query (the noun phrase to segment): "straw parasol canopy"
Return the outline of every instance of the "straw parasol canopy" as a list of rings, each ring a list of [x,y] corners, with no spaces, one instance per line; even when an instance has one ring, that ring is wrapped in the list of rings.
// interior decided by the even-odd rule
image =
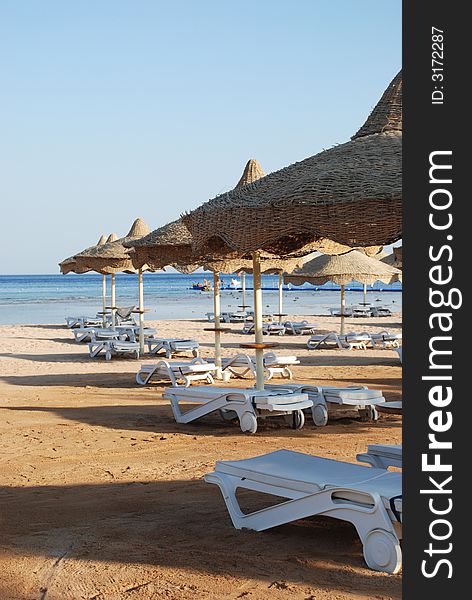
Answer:
[[[402,268],[402,246],[393,248],[393,252],[387,255],[380,258],[381,262],[394,267],[401,270]]]
[[[265,176],[257,181],[214,198],[182,218],[193,237],[198,252],[224,255],[235,251],[239,255],[262,250],[282,256],[307,253],[321,247],[323,240],[328,239],[350,247],[375,245],[392,243],[401,237],[402,227],[402,77],[400,72],[391,82],[367,120],[350,141]]]
[[[106,244],[88,249],[74,257],[79,268],[84,268],[106,274],[110,273],[123,272],[135,273],[136,271],[124,243],[136,240],[148,234],[150,230],[146,223],[142,219],[138,218],[134,222],[129,232],[125,237],[111,241],[107,241]]]
[[[342,285],[348,284],[354,280],[364,284],[371,284],[377,281],[381,281],[387,284],[401,280],[401,271],[376,259],[356,250],[353,250],[343,255],[320,255],[306,263],[303,267],[284,277],[285,282],[297,285],[301,285],[307,282],[320,285],[330,281]]]
[[[146,265],[152,270],[158,270],[170,265],[183,272],[190,273],[198,268],[199,264],[195,258],[192,243],[192,236],[180,219],[162,226],[140,239],[124,242],[135,269],[140,268]]]
[[[76,258],[72,256],[65,259],[59,263],[60,271],[63,274],[67,274],[71,272],[78,273],[83,273],[89,270],[87,269],[83,270],[78,268]],[[105,244],[108,240],[105,235],[102,235],[95,246],[87,248],[87,250],[91,250],[92,248],[101,246]]]
[[[252,269],[252,260],[250,255],[241,256],[234,252],[215,260],[208,255],[202,255],[196,254],[194,240],[192,235],[183,221],[179,219],[163,226],[153,231],[140,239],[124,242],[124,246],[131,249],[129,254],[136,269],[146,265],[152,270],[159,270],[169,265],[184,273],[194,272],[202,263],[205,269],[223,273],[232,273],[242,270],[249,273]],[[299,256],[286,260],[264,251],[261,255],[262,268],[264,272],[278,272],[282,270],[288,272],[303,264]],[[250,159],[246,164],[242,175],[235,188],[238,189],[251,184],[259,178],[265,176],[264,172],[257,159]],[[341,246],[326,239],[323,249],[327,252],[348,251],[350,247]]]

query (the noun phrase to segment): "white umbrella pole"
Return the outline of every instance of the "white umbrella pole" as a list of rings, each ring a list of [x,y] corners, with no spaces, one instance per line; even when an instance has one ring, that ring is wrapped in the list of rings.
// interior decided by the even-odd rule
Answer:
[[[221,332],[219,331],[221,324],[221,309],[220,286],[220,280],[219,273],[213,271],[213,285],[214,307],[215,338],[215,364],[217,368],[217,378],[221,380]]]
[[[367,302],[367,284],[364,284],[363,287],[363,305],[366,306]]]
[[[142,269],[138,269],[138,281],[139,303],[139,339],[140,353],[143,354],[144,352],[144,301],[143,278]]]
[[[104,328],[106,325],[106,275],[102,273],[102,322]]]
[[[261,276],[260,256],[258,252],[253,253],[254,305],[255,342],[262,345],[263,341],[262,301]],[[263,348],[255,348],[256,360],[256,390],[264,390],[264,375],[263,352]]]
[[[345,287],[346,286],[342,285],[340,286],[341,292],[341,305],[340,309],[341,317],[340,334],[342,335],[344,334],[345,304]]]
[[[111,291],[112,323],[112,327],[115,328],[116,324],[116,294],[115,277],[115,273],[111,273]]]
[[[242,305],[244,311],[246,308],[246,273],[243,271],[241,275],[242,295]]]
[[[282,320],[283,304],[283,276],[282,271],[279,272],[278,289],[278,304],[279,322],[280,324]]]

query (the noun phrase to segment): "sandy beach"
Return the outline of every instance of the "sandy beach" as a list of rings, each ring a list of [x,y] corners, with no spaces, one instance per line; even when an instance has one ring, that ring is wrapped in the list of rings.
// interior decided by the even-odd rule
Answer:
[[[176,425],[167,401],[161,397],[163,386],[138,387],[134,378],[141,362],[152,362],[156,359],[89,359],[86,345],[76,344],[70,331],[63,325],[7,325],[0,327],[0,445],[1,449],[0,492],[0,600],[218,599],[223,598],[318,600],[401,599],[401,575],[387,575],[369,570],[363,561],[361,544],[352,525],[325,518],[313,518],[260,533],[234,530],[218,488],[202,482],[202,474],[212,470],[216,460],[248,457],[283,448],[354,462],[356,453],[365,451],[368,443],[401,443],[401,416],[382,416],[377,423],[365,423],[353,418],[332,419],[325,428],[315,428],[309,418],[303,430],[294,432],[281,423],[262,423],[255,435],[244,435],[236,425],[222,422],[217,414],[190,425]],[[306,336],[270,338],[280,343],[279,353],[297,354],[302,364],[294,368],[295,381],[343,386],[360,383],[382,390],[387,400],[401,400],[401,366],[394,350],[306,350]],[[202,320],[151,322],[163,337],[194,337],[201,342],[201,356],[212,357],[212,333],[202,331],[209,324]],[[401,315],[389,319],[347,319],[348,331],[401,331]],[[223,354],[229,356],[239,351],[239,343],[253,339],[238,333],[242,326],[233,324],[223,339]],[[306,319],[317,322],[322,330],[338,329],[338,320],[310,316]],[[259,500],[247,495],[245,506],[255,507]],[[228,385],[241,386],[241,380],[234,379]]]

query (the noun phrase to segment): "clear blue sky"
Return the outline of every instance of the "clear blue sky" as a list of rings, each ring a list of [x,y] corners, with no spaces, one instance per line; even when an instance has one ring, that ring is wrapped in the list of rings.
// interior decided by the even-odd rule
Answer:
[[[142,216],[154,229],[237,183],[247,158],[256,157],[267,173],[348,139],[361,124],[401,65],[401,0],[165,0],[1,0],[0,5],[0,81],[2,109],[0,115],[0,194],[3,210],[0,259],[0,273],[57,273],[57,262],[95,242],[103,231],[124,235],[135,217]]]

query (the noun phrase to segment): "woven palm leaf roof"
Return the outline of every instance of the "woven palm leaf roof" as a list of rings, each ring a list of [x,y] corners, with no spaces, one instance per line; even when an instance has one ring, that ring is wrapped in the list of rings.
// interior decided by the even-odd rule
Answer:
[[[400,71],[392,81],[373,110],[364,124],[351,139],[353,140],[363,136],[375,134],[380,132],[384,133],[389,132],[402,132],[402,75]]]
[[[126,236],[107,243],[99,247],[95,247],[87,250],[75,256],[76,261],[79,268],[85,268],[102,273],[131,272],[136,272],[127,249],[123,244],[140,238],[149,233],[149,228],[143,220],[139,218],[134,221],[130,230]]]
[[[192,243],[192,238],[187,228],[180,220],[176,220],[157,229],[140,239],[126,242],[126,246],[129,250],[129,254],[136,269],[146,264],[152,269],[157,270],[169,265],[176,267],[174,268],[182,267],[185,272],[191,272],[196,269],[199,265],[194,256]]]
[[[306,282],[317,284],[322,284],[330,281],[342,285],[355,281],[362,283],[369,284],[379,281],[386,283],[392,283],[396,281],[401,281],[401,271],[363,253],[356,250],[353,250],[345,254],[339,255],[320,255],[306,263],[303,267],[284,277],[285,282],[300,285]]]
[[[71,272],[78,273],[85,273],[88,269],[84,270],[78,269],[77,262],[74,256],[70,256],[59,263],[60,271],[63,275]],[[102,234],[97,243],[96,246],[90,247],[86,249],[88,250],[94,247],[102,246],[104,244],[108,241],[105,235]]]
[[[402,142],[401,119],[402,88],[400,72],[391,83],[365,123],[352,140],[270,174],[253,183],[214,198],[182,218],[193,237],[196,248],[201,253],[225,254],[234,251],[241,255],[253,251],[264,250],[281,256],[312,251],[325,238],[351,247],[389,244],[401,237],[402,223]]]

